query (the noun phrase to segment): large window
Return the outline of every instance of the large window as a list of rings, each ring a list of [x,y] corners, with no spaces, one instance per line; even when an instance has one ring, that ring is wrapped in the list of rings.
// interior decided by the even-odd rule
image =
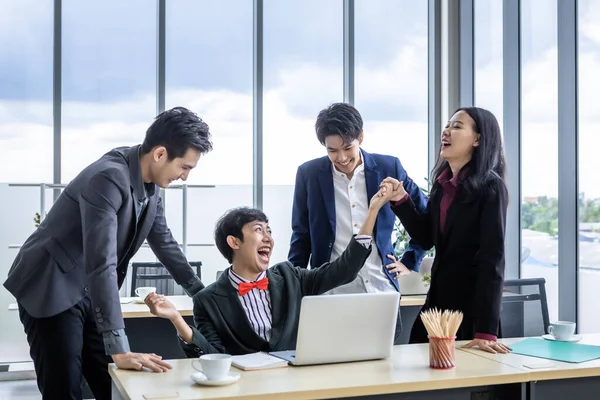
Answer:
[[[600,33],[598,29],[598,19],[600,15],[600,4],[594,0],[579,0],[579,143],[579,280],[578,304],[579,331],[583,333],[600,332],[597,304],[598,295],[596,292],[600,286],[600,181],[598,177],[600,162],[596,149],[600,148],[600,112],[596,98],[600,88],[600,78],[597,73],[600,68]]]
[[[362,146],[366,151],[391,155],[398,157],[411,178],[423,188],[426,184],[425,179],[428,175],[428,162],[427,101],[428,87],[427,64],[428,59],[427,44],[427,2],[419,1],[374,0],[355,3],[356,36],[355,53],[356,107],[361,112],[364,122],[365,139]]]
[[[187,253],[190,259],[203,261],[202,278],[205,283],[213,282],[217,271],[225,269],[228,265],[214,245],[213,232],[215,222],[227,209],[243,205],[252,206],[253,161],[252,90],[252,38],[253,10],[251,1],[227,0],[176,0],[167,2],[166,15],[166,108],[184,106],[195,112],[208,123],[213,137],[213,151],[201,158],[197,168],[190,173],[187,183],[192,186],[188,188],[187,213]],[[177,240],[183,244],[183,194],[181,190],[171,189],[166,191],[167,218]],[[193,187],[199,184],[215,187]]]
[[[8,247],[21,244],[34,229],[33,220],[34,213],[40,210],[40,190],[36,187],[13,187],[6,183],[28,183],[53,182],[53,116],[52,109],[53,87],[52,59],[53,49],[53,0],[0,0],[0,146],[3,151],[0,173],[0,193],[3,211],[0,215],[3,227],[0,231],[0,282],[4,281],[18,249]],[[0,286],[0,363],[28,360],[28,345],[16,312],[7,310],[7,305],[13,302],[14,298],[4,287]],[[48,203],[52,193],[47,190]]]
[[[31,183],[52,182],[53,138],[52,106],[53,88],[52,60],[53,48],[53,2],[49,0],[32,0],[22,1],[0,0],[0,145],[3,150],[3,164],[5,168],[0,168],[0,182],[26,182]]]
[[[343,47],[342,0],[329,1],[315,0],[296,2],[265,0],[264,5],[264,171],[264,208],[271,221],[274,236],[279,243],[275,248],[274,260],[286,260],[291,232],[291,214],[293,191],[297,167],[305,161],[326,155],[325,148],[317,141],[314,126],[318,112],[331,103],[343,100]]]
[[[80,170],[114,147],[141,143],[147,129],[156,113],[156,20],[156,3],[143,0],[107,0],[95,2],[72,0],[64,0],[62,4],[63,14],[62,41],[63,60],[62,71],[63,96],[62,113],[62,181],[66,183],[73,179]]]
[[[558,318],[558,160],[557,43],[557,0],[523,0],[521,9],[522,25],[522,160],[522,210],[521,221],[522,235],[521,278],[545,277],[550,319]]]
[[[493,0],[477,0],[475,4],[475,34],[474,38],[475,54],[475,102],[477,106],[487,109],[495,115],[501,127],[503,126],[503,6],[502,2]]]
[[[242,2],[238,0],[176,0],[167,2],[166,51],[166,108],[184,106],[195,112],[208,123],[213,134],[213,151],[200,161],[198,168],[190,173],[188,184],[245,185],[245,201],[249,195],[251,203],[252,167],[252,109],[252,1]],[[198,23],[199,16],[202,22]]]

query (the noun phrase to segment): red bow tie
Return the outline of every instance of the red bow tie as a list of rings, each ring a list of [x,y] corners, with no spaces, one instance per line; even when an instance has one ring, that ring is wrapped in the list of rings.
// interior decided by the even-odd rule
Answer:
[[[268,278],[264,278],[253,282],[243,282],[239,284],[238,289],[240,295],[243,296],[249,292],[254,288],[256,288],[260,290],[266,290],[268,287]]]

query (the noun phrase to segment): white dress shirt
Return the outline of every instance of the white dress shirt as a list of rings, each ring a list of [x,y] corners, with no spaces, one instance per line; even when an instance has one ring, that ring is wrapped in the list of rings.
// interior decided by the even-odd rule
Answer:
[[[367,217],[369,205],[364,168],[362,162],[355,170],[351,179],[348,179],[347,175],[339,171],[332,164],[335,205],[336,223],[336,232],[330,261],[337,259],[343,252],[353,236],[357,235]],[[363,267],[354,281],[329,291],[328,294],[356,293],[365,293],[397,291],[383,270],[383,262],[375,246],[367,259]]]
[[[251,282],[236,274],[229,267],[229,280],[238,293],[238,297],[254,332],[268,342],[271,336],[272,320],[272,312],[270,296],[268,290],[261,290],[257,288],[253,288],[242,297],[239,293],[238,288],[241,282]],[[262,272],[256,280],[260,280],[266,277],[266,272]]]

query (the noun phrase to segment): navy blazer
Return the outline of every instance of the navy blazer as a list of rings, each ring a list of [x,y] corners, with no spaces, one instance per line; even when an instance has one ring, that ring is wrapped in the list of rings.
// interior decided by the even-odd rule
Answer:
[[[336,233],[336,219],[332,164],[328,156],[305,162],[297,169],[292,216],[292,226],[293,230],[288,258],[293,265],[306,268],[310,260],[311,268],[316,268],[330,260]],[[422,211],[426,209],[427,199],[421,190],[408,176],[398,158],[386,155],[370,154],[361,149],[364,165],[368,201],[378,192],[381,181],[389,176],[404,182],[404,187],[418,209]],[[385,256],[394,254],[391,236],[396,218],[388,203],[379,211],[373,233],[377,250],[385,265],[393,262]],[[425,252],[417,243],[411,241],[400,261],[408,268],[417,272]],[[396,289],[399,290],[398,281],[388,272],[387,268],[382,268]]]

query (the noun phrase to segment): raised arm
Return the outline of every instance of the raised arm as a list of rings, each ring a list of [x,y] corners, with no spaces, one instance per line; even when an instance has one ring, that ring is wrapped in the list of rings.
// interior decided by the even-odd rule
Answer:
[[[172,234],[167,224],[162,203],[162,199],[159,195],[157,202],[157,207],[156,216],[148,236],[147,240],[150,247],[158,259],[166,268],[177,283],[180,284],[189,296],[193,296],[199,291],[205,287],[189,263]]]
[[[433,240],[431,214],[431,198],[427,203],[426,208],[421,212],[404,188],[403,183],[393,178],[387,177],[381,184],[387,183],[393,186],[393,195],[391,199],[391,208],[399,219],[411,238],[423,249],[428,250],[433,247]]]
[[[339,286],[350,282],[354,280],[363,266],[371,251],[371,245],[373,230],[378,213],[382,206],[388,201],[391,196],[391,188],[387,195],[382,194],[381,190],[372,198],[370,203],[367,217],[359,232],[356,237],[352,238],[344,252],[334,261],[325,263],[321,267],[309,270],[297,268],[295,269],[301,284],[302,295],[318,295]]]
[[[396,159],[395,167],[398,180],[402,181],[405,189],[413,203],[417,211],[421,214],[426,212],[428,200],[421,189],[414,182],[408,175],[397,158]],[[406,267],[414,271],[417,271],[425,254],[425,251],[417,241],[411,237],[411,239],[400,260]]]
[[[288,256],[288,260],[295,266],[303,268],[307,268],[309,259],[311,252],[311,241],[309,227],[306,181],[302,173],[301,167],[299,167],[296,176],[292,214],[292,234],[290,244],[290,248]]]

